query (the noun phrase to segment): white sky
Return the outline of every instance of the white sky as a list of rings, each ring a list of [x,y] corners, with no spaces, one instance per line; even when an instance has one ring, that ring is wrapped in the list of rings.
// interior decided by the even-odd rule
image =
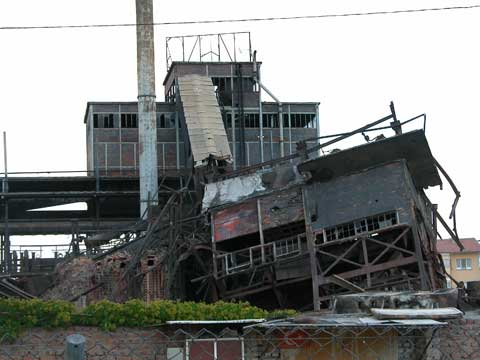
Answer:
[[[390,100],[395,101],[398,118],[402,121],[424,112],[428,115],[427,134],[433,153],[451,175],[462,193],[458,209],[458,228],[461,237],[480,237],[476,224],[478,196],[477,181],[478,110],[480,78],[479,63],[480,9],[455,11],[294,21],[206,25],[156,26],[157,97],[162,100],[162,83],[165,73],[165,37],[175,35],[243,31],[251,31],[254,48],[263,64],[262,81],[283,101],[320,101],[321,130],[323,134],[352,129],[387,115]],[[0,130],[8,133],[9,171],[64,170],[86,169],[85,129],[83,117],[87,101],[135,101],[137,93],[135,28],[61,30],[0,31]],[[297,15],[400,9],[474,4],[474,1],[384,0],[262,1],[194,1],[190,0],[164,1],[154,0],[155,22],[169,21]],[[0,0],[0,26],[111,23],[135,23],[135,0]],[[432,200],[439,203],[442,214],[447,217],[453,196],[446,185],[444,192],[430,191]]]

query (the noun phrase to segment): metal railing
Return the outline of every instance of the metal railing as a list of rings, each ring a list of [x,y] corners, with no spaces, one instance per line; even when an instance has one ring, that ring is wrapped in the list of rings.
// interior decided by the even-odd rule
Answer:
[[[219,263],[219,275],[229,275],[244,271],[255,267],[269,264],[299,255],[306,251],[306,245],[302,247],[302,243],[305,243],[305,236],[304,234],[261,245],[257,245],[244,249],[216,256]]]

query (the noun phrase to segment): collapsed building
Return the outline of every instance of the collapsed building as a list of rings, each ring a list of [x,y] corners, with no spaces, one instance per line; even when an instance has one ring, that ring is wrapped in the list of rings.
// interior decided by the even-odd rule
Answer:
[[[440,185],[441,181],[423,130],[417,130],[372,142],[349,149],[302,161],[296,165],[289,163],[207,184],[203,205],[211,215],[213,262],[212,276],[216,281],[220,298],[246,298],[265,307],[274,303],[277,307],[292,306],[309,308],[313,303],[317,309],[334,294],[379,290],[434,290],[444,287],[445,275],[435,247],[438,213],[423,191],[428,187]],[[317,147],[305,152],[315,152]]]
[[[445,286],[445,272],[435,248],[439,224],[459,243],[455,225],[455,210],[459,194],[450,178],[432,155],[423,128],[405,133],[405,126],[426,118],[422,115],[400,122],[392,102],[388,116],[360,128],[340,134],[320,135],[319,102],[281,102],[261,80],[261,64],[252,48],[249,32],[167,38],[167,74],[164,81],[164,102],[155,102],[154,77],[143,69],[153,64],[153,56],[139,59],[139,102],[88,102],[85,114],[87,157],[87,175],[37,177],[5,175],[1,196],[2,276],[0,295],[25,297],[42,295],[76,301],[96,301],[103,298],[119,301],[140,297],[148,301],[165,298],[202,300],[245,299],[264,308],[286,307],[317,310],[328,303],[333,295],[378,290],[435,290]],[[63,257],[44,258],[12,249],[9,236],[71,234],[72,240]],[[452,230],[426,195],[425,189],[443,184],[438,171],[445,176],[457,195],[451,214],[454,224]],[[79,274],[68,267],[80,265],[93,269],[74,286],[67,274]],[[87,210],[44,211],[45,207],[77,203],[86,202]],[[332,149],[332,145],[341,146],[343,141],[359,135],[364,143],[344,150]],[[153,42],[153,35],[139,37],[139,47],[145,42]],[[202,50],[202,43],[210,43],[210,51]],[[51,276],[57,263],[57,283]],[[261,97],[266,94],[275,101],[267,102]],[[152,22],[142,20],[140,28]]]

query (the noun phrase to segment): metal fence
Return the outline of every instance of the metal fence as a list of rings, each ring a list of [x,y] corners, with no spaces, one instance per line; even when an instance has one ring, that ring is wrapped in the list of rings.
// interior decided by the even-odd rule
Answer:
[[[440,338],[446,334],[438,332],[432,328],[415,326],[401,327],[392,326],[372,327],[341,327],[307,328],[303,327],[279,328],[261,328],[257,327],[212,329],[185,326],[181,328],[166,327],[143,329],[120,328],[113,332],[108,332],[93,328],[81,327],[59,330],[31,329],[12,343],[4,338],[0,345],[0,360],[13,359],[95,359],[126,360],[130,359],[207,360],[284,359],[293,360],[334,359],[338,360],[349,359],[355,360],[372,359],[424,359],[447,360],[461,358],[475,359],[476,354],[459,345],[455,350],[455,356],[441,351],[439,346],[449,340]],[[82,335],[74,337],[66,338],[72,334]],[[480,351],[476,342],[477,355]]]

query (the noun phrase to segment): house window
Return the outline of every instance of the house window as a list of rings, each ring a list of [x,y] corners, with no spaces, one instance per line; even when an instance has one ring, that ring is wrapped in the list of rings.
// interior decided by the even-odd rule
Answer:
[[[138,128],[137,113],[122,113],[121,116],[121,127],[124,128]]]
[[[456,259],[456,269],[459,270],[471,270],[472,268],[471,259],[469,258],[463,258],[459,259]]]
[[[186,360],[240,360],[245,359],[244,352],[243,340],[236,338],[227,338],[223,339],[206,339],[188,340],[186,346]]]

